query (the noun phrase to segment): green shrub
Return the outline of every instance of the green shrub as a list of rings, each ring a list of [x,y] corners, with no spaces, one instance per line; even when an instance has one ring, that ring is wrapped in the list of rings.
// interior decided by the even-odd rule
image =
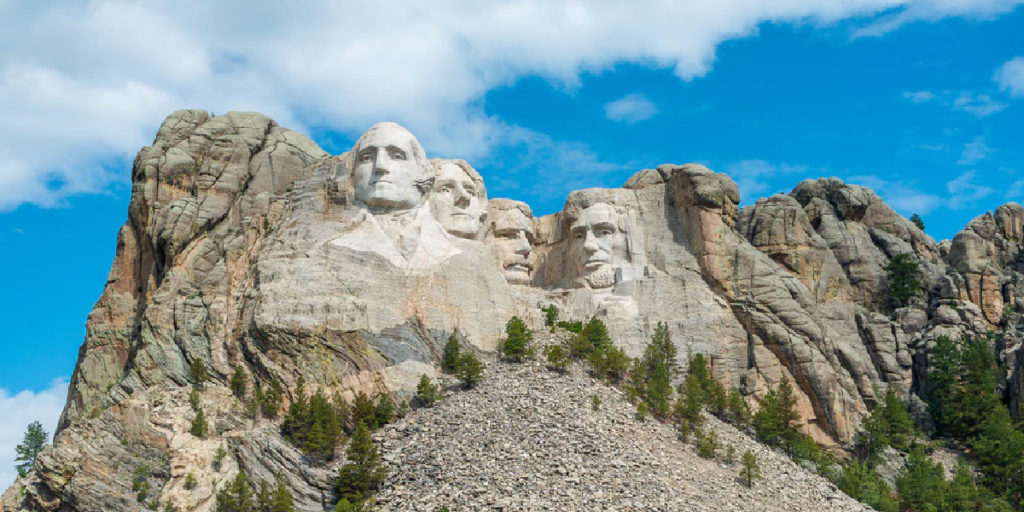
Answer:
[[[597,411],[600,409],[601,401],[600,397],[596,394],[592,396],[591,404],[592,410]]]
[[[894,256],[884,268],[886,272],[890,296],[896,306],[902,306],[907,304],[909,300],[920,292],[920,285],[921,271],[918,263],[911,254],[904,253]]]
[[[199,359],[194,359],[190,365],[189,372],[190,378],[194,386],[201,387],[208,378],[208,374],[205,363]]]
[[[740,477],[747,487],[752,487],[754,480],[761,478],[761,475],[756,456],[748,450],[743,455],[741,461]]]
[[[550,327],[553,331],[556,325],[558,318],[559,313],[558,308],[552,304],[547,306],[540,308],[545,316],[545,326]]]
[[[194,489],[197,485],[197,480],[194,474],[190,472],[186,477],[184,485],[186,490],[190,490]]]
[[[715,457],[718,446],[717,436],[714,431],[702,431],[698,430],[695,435],[697,440],[696,447],[698,455],[703,458],[711,459]]]
[[[464,383],[467,388],[474,388],[479,382],[482,377],[483,371],[483,367],[480,361],[470,352],[464,352],[460,357],[458,362],[456,375]]]
[[[886,512],[898,512],[898,504],[890,489],[883,479],[866,464],[855,460],[848,465],[844,466],[836,481],[836,485],[847,495],[878,510]]]
[[[202,408],[198,408],[191,425],[190,432],[194,437],[205,438],[208,430],[208,423],[204,412]]]
[[[648,407],[646,402],[637,402],[636,409],[635,418],[639,421],[644,421],[648,412]]]
[[[416,401],[423,407],[430,407],[438,400],[439,394],[438,386],[432,382],[426,374],[422,374],[417,387]]]
[[[236,367],[230,380],[230,387],[234,396],[241,400],[244,400],[247,391],[244,372],[241,367]]]
[[[456,371],[460,353],[460,345],[455,333],[453,332],[449,337],[443,351],[441,363],[441,368],[445,373],[454,374]]]
[[[556,344],[552,345],[548,345],[544,347],[544,354],[549,367],[557,371],[564,373],[567,369],[569,361],[568,355],[565,349],[560,344]]]
[[[220,472],[222,466],[223,460],[227,454],[226,450],[222,446],[218,446],[212,463],[212,467],[216,472]]]
[[[386,468],[382,465],[380,455],[370,436],[369,429],[364,423],[360,422],[356,427],[347,450],[347,463],[339,471],[339,476],[335,484],[335,490],[338,497],[354,504],[362,503],[371,498],[373,492],[384,482],[387,473]]]
[[[505,357],[514,361],[519,361],[532,356],[531,352],[532,332],[520,318],[513,316],[506,324],[506,338],[502,345],[502,352]]]

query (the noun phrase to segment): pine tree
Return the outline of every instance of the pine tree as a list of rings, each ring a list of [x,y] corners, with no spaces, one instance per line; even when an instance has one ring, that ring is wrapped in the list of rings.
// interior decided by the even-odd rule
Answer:
[[[48,436],[40,422],[34,421],[28,425],[24,435],[22,443],[18,444],[15,449],[17,456],[15,460],[16,464],[16,468],[20,476],[24,476],[33,469],[39,454],[46,445]]]
[[[198,387],[202,387],[203,383],[208,379],[208,374],[205,363],[199,359],[194,359],[190,365],[189,372],[190,377],[193,384]]]
[[[540,307],[541,311],[545,314],[545,326],[550,327],[552,331],[553,331],[558,319],[559,312],[557,307],[553,304],[545,307]]]
[[[190,432],[194,437],[205,438],[208,430],[208,423],[202,408],[198,408],[191,425]]]
[[[464,383],[466,387],[471,389],[476,386],[482,376],[483,368],[479,360],[470,352],[465,352],[459,357],[457,375]]]
[[[866,464],[855,460],[843,468],[836,481],[836,485],[847,495],[878,510],[885,512],[898,512],[898,506],[888,486],[882,478]]]
[[[244,401],[247,389],[246,390],[245,375],[241,367],[237,367],[234,372],[230,380],[230,387],[234,396]]]
[[[347,463],[339,471],[339,476],[336,482],[335,489],[338,496],[353,503],[361,503],[372,496],[373,492],[383,483],[386,477],[386,468],[383,467],[379,453],[370,436],[369,429],[364,423],[360,422],[356,427],[347,450]]]
[[[668,414],[672,388],[671,381],[676,371],[676,356],[677,350],[672,341],[666,324],[659,322],[652,337],[651,341],[645,349],[643,361],[645,381],[644,386],[644,394],[654,416],[658,418],[665,418]]]
[[[944,510],[943,500],[945,483],[941,465],[930,460],[921,447],[917,446],[911,452],[906,464],[897,477],[896,486],[903,509],[914,510]]]
[[[894,256],[884,268],[887,274],[890,295],[896,306],[905,306],[911,298],[920,292],[920,281],[921,271],[918,263],[911,254],[904,253]]]
[[[356,425],[361,422],[371,425],[374,423],[376,409],[375,406],[367,394],[360,390],[356,395],[352,408],[352,415],[350,423],[353,432]]]
[[[221,490],[217,495],[215,512],[252,512],[256,504],[252,486],[250,481],[245,473],[240,471],[230,485]]]
[[[422,374],[417,387],[416,401],[422,406],[427,407],[431,406],[438,400],[438,386],[432,382],[426,374]]]
[[[749,407],[741,392],[737,389],[733,389],[728,393],[726,411],[726,420],[741,429],[746,428],[751,423],[752,415]]]
[[[923,232],[925,229],[925,225],[922,218],[916,213],[911,215],[910,221]]]
[[[680,428],[687,427],[691,430],[702,427],[703,421],[703,417],[701,413],[704,394],[697,376],[690,374],[686,378],[683,384],[682,395],[677,400],[673,414],[677,420],[681,424]]]
[[[441,363],[442,372],[453,374],[456,372],[460,351],[460,345],[455,333],[454,331],[449,337],[443,351]]]
[[[556,371],[564,373],[567,369],[569,360],[568,355],[563,347],[559,344],[554,344],[544,346],[544,353],[548,366]]]
[[[505,357],[515,361],[519,361],[530,356],[530,344],[532,340],[532,332],[520,318],[513,316],[506,324],[506,338],[502,346],[502,351]]]
[[[754,480],[761,478],[760,470],[758,466],[756,456],[748,450],[743,455],[741,461],[740,477],[746,485],[748,487],[752,487]]]
[[[787,377],[783,376],[778,386],[769,392],[761,402],[759,410],[754,415],[752,423],[754,427],[756,436],[759,440],[768,444],[787,447],[800,436],[796,426],[798,415],[795,408],[796,402],[791,386]]]
[[[953,400],[953,396],[957,386],[961,362],[960,352],[955,342],[945,335],[939,335],[936,340],[925,383],[926,396],[930,412],[940,433],[948,431],[952,426],[955,414],[949,407]]]
[[[395,416],[395,405],[389,394],[385,392],[380,394],[375,407],[373,423],[371,427],[375,430],[382,427],[393,420]]]
[[[293,497],[285,485],[283,479],[278,476],[276,486],[271,496],[268,509],[260,512],[295,512]]]

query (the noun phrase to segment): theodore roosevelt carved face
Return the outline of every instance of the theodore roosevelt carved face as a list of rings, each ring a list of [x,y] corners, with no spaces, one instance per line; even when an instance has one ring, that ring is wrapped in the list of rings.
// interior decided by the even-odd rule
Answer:
[[[508,282],[514,284],[529,284],[533,273],[535,262],[532,247],[534,235],[532,212],[525,203],[504,199],[498,199],[489,201],[488,228],[485,239],[500,263],[502,272]]]
[[[482,219],[486,211],[486,195],[482,177],[463,160],[432,160],[435,171],[435,179],[430,198],[431,208],[435,218],[449,233],[462,238],[474,239],[480,230]]]
[[[582,210],[570,227],[572,253],[577,263],[578,275],[593,288],[605,288],[613,285],[615,268],[629,263],[627,239],[621,216],[610,204],[598,202]]]
[[[356,143],[352,177],[353,192],[356,201],[366,206],[375,213],[406,210],[422,205],[433,180],[433,173],[427,162],[423,148],[411,133],[396,123],[384,122],[374,125],[364,133]]]

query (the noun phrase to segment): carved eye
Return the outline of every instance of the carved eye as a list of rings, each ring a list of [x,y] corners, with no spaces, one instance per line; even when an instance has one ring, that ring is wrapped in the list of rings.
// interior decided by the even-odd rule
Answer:
[[[612,235],[613,231],[609,229],[605,228],[606,229],[600,229],[597,231],[597,235],[601,237],[607,237]]]
[[[372,152],[365,152],[358,155],[358,161],[361,162],[367,162],[372,160],[374,156]]]
[[[388,153],[391,158],[397,160],[406,160],[406,154],[402,151],[396,148],[389,148]]]
[[[452,192],[452,188],[449,186],[443,186],[438,189],[438,192],[442,193],[449,194]]]

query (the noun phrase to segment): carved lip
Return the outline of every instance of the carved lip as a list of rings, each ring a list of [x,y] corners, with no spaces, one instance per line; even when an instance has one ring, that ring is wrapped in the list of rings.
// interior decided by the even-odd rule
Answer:
[[[532,269],[532,266],[526,263],[517,262],[504,265],[505,270],[517,272],[529,273]]]
[[[583,265],[584,270],[590,271],[599,269],[604,266],[608,264],[608,259],[601,257],[594,257],[596,258],[591,258],[585,261]]]

